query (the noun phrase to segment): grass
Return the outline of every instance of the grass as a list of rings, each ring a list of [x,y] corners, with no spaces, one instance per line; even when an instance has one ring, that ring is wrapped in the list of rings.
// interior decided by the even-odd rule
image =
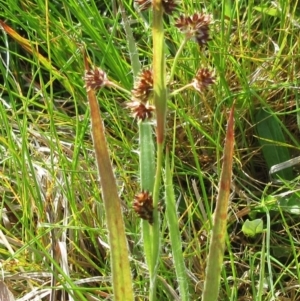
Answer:
[[[171,87],[172,92],[190,82],[200,65],[214,68],[218,79],[211,89],[201,95],[190,89],[168,99],[166,142],[170,149],[170,164],[173,170],[174,192],[177,200],[184,259],[189,281],[190,300],[201,300],[212,218],[221,170],[225,132],[229,108],[235,100],[235,145],[232,196],[229,211],[227,243],[221,279],[220,300],[296,300],[300,299],[299,282],[299,203],[298,167],[294,166],[270,177],[269,170],[273,165],[282,163],[279,158],[291,159],[299,155],[299,38],[300,14],[298,1],[277,1],[202,1],[201,4],[184,3],[182,10],[186,15],[205,8],[214,18],[208,51],[200,51],[196,43],[188,41],[178,58]],[[90,63],[106,71],[110,79],[130,92],[134,82],[130,53],[117,2],[99,1],[24,2],[0,0],[0,19],[11,28],[13,32],[1,31],[0,138],[1,167],[0,172],[1,201],[0,256],[5,283],[17,300],[33,300],[33,295],[49,295],[51,286],[56,288],[56,300],[63,300],[65,293],[77,300],[111,300],[112,288],[107,227],[90,131],[90,114],[83,80],[84,70],[83,50],[89,54]],[[106,137],[122,203],[136,300],[147,300],[149,280],[141,238],[140,221],[131,208],[134,196],[139,190],[138,126],[124,105],[131,97],[114,89],[99,90],[98,98],[106,131]],[[161,251],[157,287],[157,300],[180,300],[173,265],[167,222],[162,218],[161,233]],[[152,15],[137,12],[130,1],[124,1],[124,10],[131,25],[142,67],[152,67],[151,29],[148,25]],[[166,18],[165,40],[167,51],[166,63],[168,71],[172,69],[176,52],[184,38],[172,24],[172,19]],[[265,232],[249,237],[242,232],[243,223],[247,220],[263,219]]]

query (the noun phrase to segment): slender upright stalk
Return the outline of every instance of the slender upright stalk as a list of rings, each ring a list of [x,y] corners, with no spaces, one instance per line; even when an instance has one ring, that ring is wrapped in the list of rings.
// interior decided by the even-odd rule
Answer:
[[[153,81],[154,99],[154,103],[156,107],[157,121],[157,144],[164,144],[164,138],[165,126],[167,103],[166,74],[164,43],[163,15],[163,8],[160,0],[154,0],[153,3]]]
[[[156,114],[157,126],[156,130],[157,140],[157,153],[156,174],[153,195],[154,216],[153,231],[153,252],[152,256],[154,265],[152,267],[150,283],[150,301],[154,301],[156,299],[155,295],[156,287],[156,271],[158,263],[160,243],[159,240],[160,237],[159,232],[159,214],[157,209],[159,200],[159,193],[161,182],[161,172],[163,164],[163,153],[166,117],[167,101],[166,76],[165,56],[164,45],[163,11],[162,2],[161,0],[153,0],[153,25],[152,29],[153,37],[153,82],[154,102],[156,109]]]

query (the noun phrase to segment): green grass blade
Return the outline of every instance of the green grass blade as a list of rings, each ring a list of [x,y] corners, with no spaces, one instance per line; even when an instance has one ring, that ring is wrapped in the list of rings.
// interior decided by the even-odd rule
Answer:
[[[124,30],[125,30],[128,43],[129,54],[130,56],[132,69],[134,78],[136,78],[136,77],[140,71],[141,67],[141,62],[140,64],[139,58],[138,51],[135,39],[134,38],[132,30],[130,26],[130,22],[126,13],[123,5],[120,1],[121,11],[122,17],[124,25]]]
[[[166,217],[168,225],[172,251],[177,281],[179,285],[180,296],[182,301],[189,301],[189,280],[187,276],[182,249],[182,245],[181,236],[179,228],[178,216],[176,208],[176,202],[173,187],[172,174],[170,169],[169,154],[167,151],[165,166],[165,190],[166,212]]]
[[[139,143],[140,151],[139,149],[140,169],[140,173],[141,189],[144,191],[149,191],[151,194],[153,191],[154,182],[155,174],[155,151],[153,137],[153,130],[152,125],[148,122],[139,122],[139,137],[140,135]],[[143,235],[144,249],[146,260],[149,270],[151,280],[153,278],[152,271],[154,271],[155,262],[153,262],[153,244],[157,242],[153,240],[153,230],[148,221],[142,220],[142,231]]]

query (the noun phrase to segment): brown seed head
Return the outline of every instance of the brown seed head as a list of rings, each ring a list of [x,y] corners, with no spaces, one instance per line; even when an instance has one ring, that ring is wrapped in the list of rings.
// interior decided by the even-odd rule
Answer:
[[[130,92],[132,92],[132,97],[133,101],[140,101],[144,103],[146,103],[149,99],[153,90],[153,81],[152,70],[147,69],[142,71],[137,80],[134,89]]]
[[[209,26],[211,23],[211,16],[207,14],[201,13],[195,13],[194,15],[187,17],[182,15],[176,20],[175,25],[178,29],[189,37],[190,37],[194,36],[196,40],[200,47],[201,46],[206,45],[209,40],[210,40],[209,33]]]
[[[153,111],[155,110],[155,107],[147,103],[145,104],[141,102],[137,101],[135,101],[127,103],[127,108],[128,106],[131,110],[133,115],[136,119],[144,121],[146,119],[151,119],[153,115]]]
[[[196,75],[194,79],[193,80],[193,86],[197,91],[202,92],[206,89],[209,85],[214,84],[216,79],[212,72],[207,68],[202,68],[198,70]]]
[[[174,11],[178,9],[178,2],[175,0],[163,0],[162,3],[164,10],[165,13],[169,15],[171,15]]]
[[[148,221],[152,226],[153,222],[153,201],[152,197],[148,191],[141,191],[141,192],[135,195],[133,206],[134,211],[143,219]]]
[[[86,71],[85,74],[85,76],[83,78],[85,82],[85,86],[88,91],[92,89],[95,90],[97,90],[108,84],[109,82],[106,74],[103,70],[99,68],[94,68],[96,69]]]

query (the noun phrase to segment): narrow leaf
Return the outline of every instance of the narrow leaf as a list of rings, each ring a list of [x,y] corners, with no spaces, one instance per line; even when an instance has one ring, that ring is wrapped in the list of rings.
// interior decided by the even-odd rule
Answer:
[[[202,301],[217,301],[218,299],[221,274],[224,254],[227,222],[227,215],[230,192],[230,189],[232,173],[233,151],[234,147],[234,108],[232,108],[230,114],[227,126],[227,129],[225,141],[223,162],[221,175],[219,183],[219,191],[217,199],[216,208],[214,214],[214,218],[211,241],[210,243],[206,274]]]

